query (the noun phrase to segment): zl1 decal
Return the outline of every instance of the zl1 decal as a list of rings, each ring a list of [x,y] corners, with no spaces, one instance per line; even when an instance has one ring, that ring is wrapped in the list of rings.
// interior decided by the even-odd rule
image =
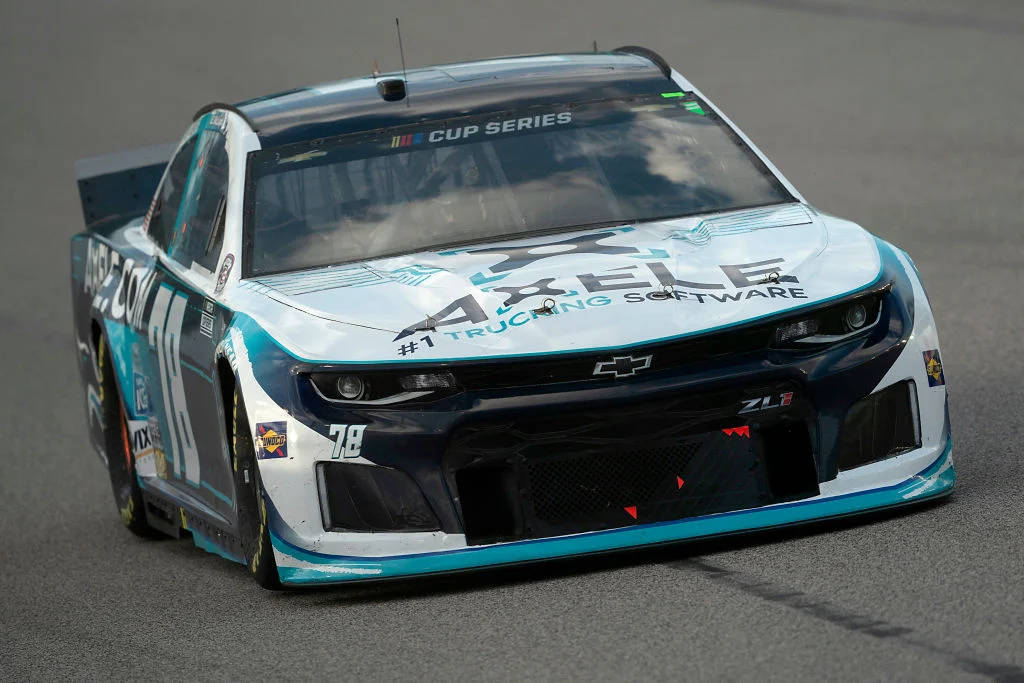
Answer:
[[[736,414],[741,414],[779,408],[789,406],[792,402],[793,396],[793,392],[785,392],[775,396],[767,396],[746,400],[742,400],[743,406]],[[778,402],[772,402],[777,398]]]
[[[334,446],[331,455],[331,459],[348,458],[355,458],[360,456],[363,433],[365,425],[332,424],[330,427],[330,435],[335,437]]]

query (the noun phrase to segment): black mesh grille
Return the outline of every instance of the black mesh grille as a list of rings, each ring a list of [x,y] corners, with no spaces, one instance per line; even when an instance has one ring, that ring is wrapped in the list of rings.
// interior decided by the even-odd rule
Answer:
[[[527,470],[535,515],[540,519],[551,523],[569,519],[587,519],[605,514],[611,506],[621,519],[625,507],[645,503],[676,489],[676,477],[687,470],[690,462],[700,449],[700,442],[691,441],[657,447],[586,457],[558,458],[527,461]]]
[[[541,414],[466,426],[454,432],[445,461],[459,495],[468,542],[481,543],[514,538],[543,537],[681,518],[764,505],[780,500],[804,497],[817,493],[814,463],[803,419],[809,408],[799,397],[788,406],[749,424],[735,413],[742,405],[739,395],[769,396],[794,387],[783,384],[735,392],[727,391],[580,411]],[[781,443],[769,422],[789,424],[804,435],[803,440],[788,439],[779,454],[798,474],[794,486],[780,486],[772,474],[774,444]]]

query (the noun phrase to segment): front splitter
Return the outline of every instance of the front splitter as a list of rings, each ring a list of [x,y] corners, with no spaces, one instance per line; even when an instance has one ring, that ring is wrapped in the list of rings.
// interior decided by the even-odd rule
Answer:
[[[920,502],[950,493],[955,482],[951,438],[937,459],[921,472],[893,485],[838,495],[690,518],[559,537],[527,540],[423,553],[368,558],[319,554],[298,548],[271,532],[271,538],[278,555],[278,571],[282,583],[294,585],[327,584],[449,572],[592,554],[780,527],[851,515]]]

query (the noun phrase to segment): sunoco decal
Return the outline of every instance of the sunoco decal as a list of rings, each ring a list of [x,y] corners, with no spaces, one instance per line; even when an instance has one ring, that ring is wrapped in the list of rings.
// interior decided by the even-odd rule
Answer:
[[[923,351],[923,358],[928,381],[930,387],[940,386],[945,384],[943,369],[938,350],[931,350]]]
[[[287,458],[287,424],[284,420],[274,422],[263,422],[257,424],[257,457],[260,459]]]

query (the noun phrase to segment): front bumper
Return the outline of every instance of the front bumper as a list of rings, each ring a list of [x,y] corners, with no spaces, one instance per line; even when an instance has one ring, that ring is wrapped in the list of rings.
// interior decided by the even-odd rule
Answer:
[[[832,493],[797,502],[692,518],[561,537],[531,540],[424,553],[373,558],[326,555],[299,548],[272,534],[281,581],[290,584],[321,584],[446,572],[590,554],[788,526],[921,502],[951,493],[955,480],[951,438],[947,439],[935,458],[935,449],[924,448],[899,456],[902,465],[932,458],[931,463],[916,474],[893,484],[872,489],[843,493],[839,487]]]
[[[330,583],[450,571],[587,554],[790,525],[916,502],[949,492],[954,483],[945,386],[930,382],[922,355],[938,351],[937,331],[923,288],[907,256],[889,249],[881,279],[892,284],[892,295],[883,314],[884,324],[863,340],[844,343],[818,353],[764,355],[757,353],[730,355],[705,364],[635,380],[568,391],[557,388],[468,393],[441,407],[404,411],[369,410],[332,413],[301,394],[294,382],[265,394],[290,359],[250,365],[241,338],[236,340],[240,368],[266,366],[263,376],[253,376],[245,399],[259,420],[288,420],[289,458],[261,461],[261,473],[267,493],[271,533],[281,580],[289,584]],[[467,539],[457,484],[449,475],[452,437],[466,423],[594,406],[632,405],[656,397],[708,395],[712,390],[746,390],[792,383],[797,391],[791,407],[768,412],[804,421],[810,434],[817,488],[792,499],[750,502],[657,519],[632,514],[634,523],[608,528],[580,528],[554,533],[528,529],[522,538]],[[330,432],[342,424],[365,424],[361,456],[339,462],[388,467],[405,472],[415,481],[440,521],[440,530],[431,532],[383,533],[328,531],[317,492],[323,489],[316,479],[319,463],[340,461]],[[911,385],[920,422],[913,426],[918,436],[915,446],[880,460],[848,468],[840,463],[843,422],[855,402],[899,383]],[[759,420],[765,427],[771,422],[766,413]],[[760,428],[752,421],[751,434]]]

